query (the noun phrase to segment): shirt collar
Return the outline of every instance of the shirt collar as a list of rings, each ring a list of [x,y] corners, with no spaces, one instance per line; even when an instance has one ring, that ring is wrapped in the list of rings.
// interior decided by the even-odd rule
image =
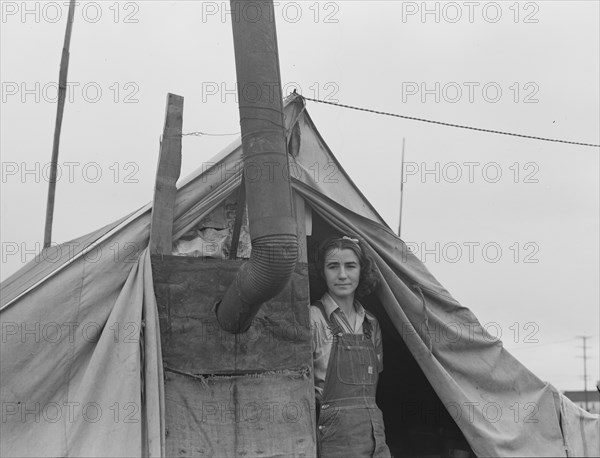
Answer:
[[[339,306],[327,291],[321,299],[321,301],[325,309],[326,314],[328,319],[331,319],[331,314],[338,309],[342,310]],[[365,316],[365,310],[358,300],[354,299],[354,306],[359,316]]]

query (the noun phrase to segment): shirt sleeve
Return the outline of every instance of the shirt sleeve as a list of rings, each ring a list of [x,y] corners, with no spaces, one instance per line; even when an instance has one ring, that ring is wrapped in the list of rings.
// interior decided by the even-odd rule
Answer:
[[[328,342],[324,341],[324,331],[322,323],[322,314],[318,308],[314,306],[310,306],[310,318],[312,339],[313,371],[316,398],[320,399],[322,394],[326,372],[326,362],[327,364],[329,354],[327,344]]]

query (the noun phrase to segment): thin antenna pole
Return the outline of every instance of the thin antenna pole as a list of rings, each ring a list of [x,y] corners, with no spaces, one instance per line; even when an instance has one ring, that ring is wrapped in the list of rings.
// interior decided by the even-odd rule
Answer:
[[[586,352],[587,348],[587,340],[592,336],[577,336],[582,339],[583,343],[583,352],[584,374],[584,392],[585,410],[588,411],[588,403],[587,380],[587,356]]]
[[[404,170],[405,148],[405,137],[403,137],[402,144],[402,150],[401,169],[401,173],[400,196],[400,211],[398,229],[398,237],[401,238],[402,212],[403,208],[404,186]]]
[[[70,0],[68,16],[59,74],[58,95],[57,111],[51,161],[50,166],[50,172],[44,236],[44,242],[43,247],[46,248],[50,246],[51,242],[52,228],[56,185],[57,167],[60,138],[66,93],[67,85],[67,79],[69,60],[69,52],[75,5],[75,0]]]

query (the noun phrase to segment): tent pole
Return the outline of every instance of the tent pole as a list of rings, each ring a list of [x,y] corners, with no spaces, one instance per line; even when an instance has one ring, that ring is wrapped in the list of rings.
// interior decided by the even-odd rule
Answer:
[[[52,154],[50,165],[50,171],[44,234],[44,239],[43,248],[49,247],[51,243],[53,216],[56,186],[57,166],[60,138],[67,86],[67,80],[69,60],[69,52],[74,13],[75,5],[75,0],[70,0],[64,43],[62,53],[59,75],[57,113],[56,118]]]
[[[402,144],[402,148],[401,169],[401,173],[400,196],[400,209],[398,229],[398,237],[401,237],[402,213],[403,208],[404,186],[404,169],[405,147],[405,137],[403,137]]]

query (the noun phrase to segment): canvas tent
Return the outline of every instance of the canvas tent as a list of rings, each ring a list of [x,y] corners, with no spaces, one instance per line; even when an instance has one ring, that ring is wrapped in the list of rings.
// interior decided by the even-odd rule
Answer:
[[[151,203],[124,218],[72,242],[52,247],[2,283],[1,389],[2,411],[0,455],[5,456],[158,456],[165,455],[165,406],[160,334],[148,244]],[[348,177],[319,134],[300,96],[290,97],[285,103],[292,188],[310,210],[305,225],[314,241],[329,231],[359,236],[375,258],[383,280],[375,295],[365,302],[378,315],[384,334],[385,368],[378,396],[385,416],[388,441],[411,441],[402,431],[418,422],[422,427],[413,433],[426,434],[428,421],[433,419],[430,431],[457,426],[476,456],[600,456],[599,418],[581,410],[550,385],[537,378],[485,332],[471,311],[460,305],[398,239]],[[236,191],[241,181],[241,143],[236,141],[213,159],[214,166],[196,171],[178,185],[172,234],[176,253],[181,247],[180,241]],[[335,182],[316,178],[310,168],[316,164],[335,168]],[[419,440],[431,440],[425,434]]]

